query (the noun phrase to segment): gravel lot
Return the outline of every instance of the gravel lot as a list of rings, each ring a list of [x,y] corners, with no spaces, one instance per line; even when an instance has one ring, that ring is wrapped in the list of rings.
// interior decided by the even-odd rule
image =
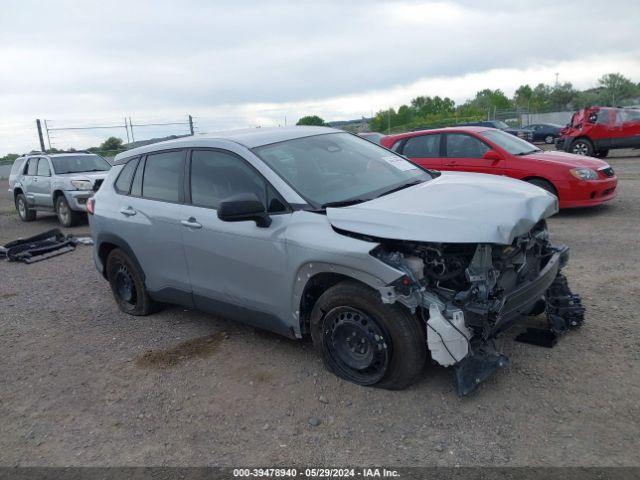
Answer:
[[[587,322],[581,330],[566,335],[553,350],[513,342],[510,334],[503,346],[512,366],[494,376],[470,397],[458,399],[450,370],[429,365],[413,388],[398,392],[359,387],[343,381],[326,372],[308,342],[296,342],[197,312],[172,307],[150,317],[134,318],[119,313],[107,284],[94,269],[89,246],[79,246],[75,252],[32,265],[0,263],[0,464],[5,465],[362,465],[575,465],[590,466],[639,465],[640,334],[638,328],[640,305],[640,159],[634,151],[623,151],[608,159],[619,175],[619,196],[608,205],[588,210],[565,211],[549,221],[554,241],[570,245],[573,255],[566,271],[574,291],[581,294],[587,307]],[[7,181],[0,181],[0,244],[57,226],[55,217],[42,215],[36,223],[22,224],[6,197]],[[88,233],[87,225],[68,230],[75,234]],[[311,416],[321,421],[317,427],[309,424]]]

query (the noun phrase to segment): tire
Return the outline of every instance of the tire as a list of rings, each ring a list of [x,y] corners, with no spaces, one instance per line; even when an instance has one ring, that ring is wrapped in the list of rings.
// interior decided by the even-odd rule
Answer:
[[[573,141],[570,146],[569,152],[574,154],[586,156],[593,156],[594,150],[593,144],[588,139],[584,138],[580,138]]]
[[[348,280],[330,288],[322,294],[314,306],[311,316],[311,333],[314,346],[319,352],[327,369],[339,377],[357,384],[395,390],[403,389],[409,386],[424,367],[427,351],[424,331],[418,319],[402,306],[398,304],[387,305],[382,303],[379,293],[363,284]]]
[[[57,197],[55,205],[58,218],[60,224],[65,227],[72,227],[77,225],[81,221],[82,217],[82,213],[75,211],[70,208],[65,196],[62,194]]]
[[[608,156],[609,152],[608,148],[604,150],[599,150],[594,152],[594,156],[600,158],[604,158]]]
[[[107,279],[110,283],[111,289],[117,304],[121,311],[130,315],[139,316],[144,316],[152,313],[157,310],[157,304],[151,299],[143,282],[141,273],[134,263],[125,252],[119,249],[114,249],[109,254],[106,264]]]
[[[526,180],[526,182],[539,187],[556,196],[557,198],[557,192],[555,188],[551,183],[546,180],[538,178],[534,178]]]
[[[555,139],[554,138],[552,135],[547,135],[544,140],[546,144],[553,144]]]
[[[25,195],[20,192],[16,197],[15,201],[15,205],[17,210],[19,214],[20,219],[24,222],[30,222],[36,220],[37,214],[35,210],[29,208],[27,202]]]

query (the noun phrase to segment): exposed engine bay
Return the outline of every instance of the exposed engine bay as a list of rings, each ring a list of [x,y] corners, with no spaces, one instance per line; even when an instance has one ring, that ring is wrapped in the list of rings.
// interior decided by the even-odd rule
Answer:
[[[402,302],[424,321],[428,346],[433,360],[443,366],[454,366],[459,394],[466,395],[497,369],[508,364],[508,359],[497,351],[494,340],[503,332],[527,315],[533,316],[546,313],[546,321],[538,328],[530,328],[516,340],[551,347],[560,334],[583,323],[584,313],[580,298],[569,290],[566,279],[560,272],[568,260],[568,247],[554,246],[550,243],[545,220],[541,220],[526,234],[516,237],[510,245],[461,243],[457,244],[429,243],[377,239],[381,244],[370,253],[406,274],[392,285],[379,289],[384,303]]]

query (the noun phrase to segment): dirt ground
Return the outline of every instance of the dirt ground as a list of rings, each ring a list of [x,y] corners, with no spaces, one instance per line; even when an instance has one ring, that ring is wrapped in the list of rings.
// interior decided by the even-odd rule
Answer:
[[[582,295],[588,311],[586,326],[563,337],[553,350],[513,342],[511,333],[503,344],[512,366],[490,378],[475,394],[460,400],[455,393],[451,370],[429,365],[413,388],[397,392],[354,386],[327,373],[308,342],[297,342],[197,312],[172,307],[150,317],[134,318],[119,313],[107,284],[92,266],[90,247],[80,246],[74,252],[31,265],[0,262],[0,465],[276,465],[483,465],[592,466],[639,465],[640,364],[640,159],[636,152],[622,151],[609,160],[619,176],[619,196],[609,204],[597,208],[562,212],[549,221],[554,241],[571,246],[571,260],[566,272],[574,290]],[[55,217],[43,215],[36,223],[22,224],[5,195],[7,181],[0,182],[0,244],[57,226]],[[70,230],[75,234],[88,233],[87,224]],[[315,427],[309,423],[312,416],[321,422]]]

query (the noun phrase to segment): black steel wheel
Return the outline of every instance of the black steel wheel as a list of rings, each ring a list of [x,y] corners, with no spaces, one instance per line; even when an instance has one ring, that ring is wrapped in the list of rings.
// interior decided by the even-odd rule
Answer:
[[[361,283],[350,280],[345,280],[327,289],[316,302],[311,313],[310,324],[312,340],[317,351],[322,355],[323,361],[328,370],[340,377],[356,384],[391,389],[402,389],[408,387],[422,370],[427,354],[425,332],[420,322],[410,311],[400,304],[383,304],[379,292]]]
[[[342,373],[341,377],[362,385],[372,385],[380,381],[386,372],[391,354],[391,345],[388,332],[371,317],[365,313],[351,307],[337,307],[326,314],[325,323],[325,341],[323,345],[328,360],[332,365],[332,370],[337,370]]]
[[[584,138],[580,138],[573,141],[570,147],[570,152],[577,155],[588,156],[592,156],[594,151],[593,144],[588,139]]]
[[[129,257],[125,252],[119,249],[115,249],[109,253],[106,265],[107,278],[110,284],[112,292],[120,310],[131,315],[147,315],[155,311],[156,307],[155,303],[148,294],[144,284],[142,275],[135,263]]]

